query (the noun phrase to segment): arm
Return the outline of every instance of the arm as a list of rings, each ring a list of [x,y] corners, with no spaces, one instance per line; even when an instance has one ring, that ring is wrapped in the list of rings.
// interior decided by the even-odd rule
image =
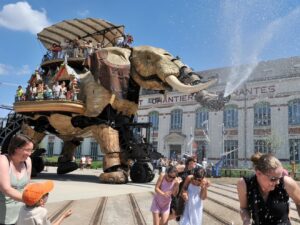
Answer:
[[[174,185],[172,194],[173,196],[177,196],[179,189],[179,185],[181,181],[182,181],[180,177],[175,177],[177,178],[173,181],[175,182]]]
[[[32,162],[30,157],[29,157],[26,159],[27,173],[30,179],[31,176],[32,168]]]
[[[208,181],[208,180],[204,178],[201,183],[200,186],[201,186],[200,197],[203,201],[204,200],[207,198],[207,190],[210,185],[210,181]]]
[[[243,225],[251,225],[250,219],[251,221],[250,213],[247,206],[247,187],[244,179],[242,178],[238,181],[237,185],[238,197],[239,197],[240,205],[240,215],[243,222]]]
[[[72,214],[72,210],[70,209],[68,210],[61,215],[58,220],[51,224],[54,225],[60,225],[64,219],[68,217]]]
[[[188,185],[189,185],[191,181],[192,175],[190,175],[187,177],[186,178],[183,185],[181,195],[185,202],[186,201],[188,200],[188,192],[187,194]]]
[[[158,179],[155,186],[155,192],[163,196],[166,196],[167,193],[163,192],[160,188],[164,177],[166,175],[163,173],[162,172]]]
[[[297,184],[295,180],[294,181],[291,177],[285,176],[284,177],[284,182],[285,188],[289,196],[291,197],[295,204],[297,209],[298,214],[300,217],[300,188],[298,184]]]
[[[12,187],[10,182],[9,169],[9,163],[5,155],[0,155],[0,177],[1,175],[0,184],[0,191],[4,193],[7,196],[17,201],[22,201],[22,193]]]

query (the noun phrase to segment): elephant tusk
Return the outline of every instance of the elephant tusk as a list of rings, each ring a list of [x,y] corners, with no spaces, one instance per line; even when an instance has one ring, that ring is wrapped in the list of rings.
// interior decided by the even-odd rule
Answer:
[[[185,93],[195,93],[208,88],[210,86],[216,83],[217,81],[217,79],[213,79],[208,81],[207,82],[198,84],[193,86],[191,85],[186,85],[179,81],[177,77],[173,75],[169,75],[165,80],[171,87],[178,91]]]

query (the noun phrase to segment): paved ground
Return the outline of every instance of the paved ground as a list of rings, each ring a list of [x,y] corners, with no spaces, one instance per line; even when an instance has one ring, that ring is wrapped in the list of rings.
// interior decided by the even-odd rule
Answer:
[[[156,175],[154,181],[146,184],[138,184],[129,182],[128,184],[120,185],[104,184],[100,183],[98,178],[102,170],[91,170],[93,169],[76,170],[69,174],[61,175],[57,175],[55,167],[49,167],[47,171],[42,172],[38,177],[33,179],[34,182],[50,179],[54,181],[55,185],[54,189],[50,194],[49,201],[46,205],[50,219],[53,223],[65,210],[72,208],[73,214],[63,222],[63,225],[138,225],[152,225],[152,216],[150,209],[153,196],[155,183],[158,176]],[[237,194],[236,185],[238,178],[211,178],[212,184],[209,189],[208,198],[204,204],[203,224],[214,225],[224,225],[241,224],[239,213],[239,204]],[[292,220],[292,224],[300,224],[300,220],[294,205],[292,203],[290,214]],[[169,225],[177,225],[178,223],[174,220],[169,222]]]
[[[100,183],[98,178],[102,170],[87,169],[79,170],[79,169],[68,174],[62,175],[56,175],[56,167],[48,167],[48,171],[44,171],[37,176],[39,177],[33,178],[33,181],[43,181],[49,179],[54,181],[55,185],[54,190],[50,193],[49,202],[57,202],[67,200],[90,199],[88,198],[107,196],[112,196],[124,194],[144,192],[149,192],[154,191],[154,187],[157,176],[155,178],[152,182],[145,184],[130,183],[122,185],[118,185],[106,184]]]
[[[98,178],[102,170],[95,170],[91,169],[77,170],[65,175],[56,175],[56,167],[48,167],[48,171],[43,171],[39,176],[33,179],[33,182],[43,181],[49,179],[54,181],[55,185],[54,189],[50,194],[46,207],[51,221],[55,221],[61,213],[69,208],[73,209],[73,215],[66,219],[63,223],[65,225],[80,225],[84,224],[93,225],[112,225],[116,224],[129,225],[152,225],[152,215],[150,211],[151,202],[153,197],[155,183],[157,179],[158,174],[152,182],[145,184],[130,183],[121,185],[104,184],[100,183]],[[232,221],[232,217],[238,218],[238,214],[225,209],[218,208],[222,202],[218,202],[221,196],[217,196],[217,200],[211,201],[206,201],[205,206],[203,224],[215,225],[222,224],[233,224],[230,222],[222,222],[225,215],[226,221]],[[227,185],[236,184],[238,178],[211,178],[213,184],[221,183]],[[168,225],[174,225],[179,224],[175,221],[170,221]],[[215,213],[224,212],[225,214],[219,216]],[[237,189],[232,185],[232,186],[233,191]]]

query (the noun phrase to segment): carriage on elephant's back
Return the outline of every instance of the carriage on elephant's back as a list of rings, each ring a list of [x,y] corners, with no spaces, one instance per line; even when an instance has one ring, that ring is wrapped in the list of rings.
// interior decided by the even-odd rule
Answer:
[[[203,82],[200,77],[178,59],[162,49],[149,46],[131,47],[119,41],[126,39],[123,26],[117,26],[100,19],[87,18],[63,21],[46,28],[38,34],[38,38],[49,52],[44,55],[40,68],[30,77],[25,100],[15,102],[14,109],[18,116],[18,123],[13,126],[8,123],[9,129],[0,132],[0,144],[4,153],[12,134],[20,131],[30,136],[38,143],[50,132],[65,141],[58,162],[57,173],[62,174],[70,172],[79,167],[73,160],[75,149],[85,137],[93,137],[98,143],[102,151],[105,155],[103,161],[103,172],[100,176],[101,182],[114,183],[127,183],[129,168],[132,181],[137,182],[150,182],[154,176],[153,169],[150,163],[152,148],[148,141],[140,143],[136,141],[133,130],[137,128],[150,127],[134,123],[134,116],[138,109],[139,96],[140,88],[163,91],[172,89],[186,93],[194,94],[196,99],[211,108],[218,109],[223,107],[226,100],[216,95],[208,93],[205,89],[214,84],[216,79]],[[38,160],[33,160],[33,168],[40,168],[42,162]],[[129,167],[129,162],[135,163]]]

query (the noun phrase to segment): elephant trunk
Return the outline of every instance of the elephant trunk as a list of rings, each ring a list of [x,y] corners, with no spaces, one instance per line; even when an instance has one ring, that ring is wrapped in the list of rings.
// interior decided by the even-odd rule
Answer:
[[[223,109],[225,104],[230,101],[231,96],[224,97],[223,93],[216,94],[210,93],[205,90],[198,92],[195,96],[195,100],[201,104],[202,106],[206,107],[211,110],[221,110]]]

